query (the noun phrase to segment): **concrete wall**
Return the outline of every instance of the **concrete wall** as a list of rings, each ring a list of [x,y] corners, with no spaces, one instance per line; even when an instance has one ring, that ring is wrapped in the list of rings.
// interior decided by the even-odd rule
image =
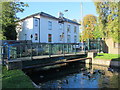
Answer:
[[[97,54],[93,52],[88,52],[87,57],[91,57],[92,59],[92,64],[99,65],[107,66],[111,66],[120,67],[120,61],[115,61],[107,59],[100,59],[94,58]],[[89,63],[90,63],[90,60],[87,60],[84,62]]]
[[[119,47],[115,47],[115,44],[112,38],[107,38],[109,39],[105,39],[103,50],[104,52],[114,54],[120,54],[120,45],[117,46]]]

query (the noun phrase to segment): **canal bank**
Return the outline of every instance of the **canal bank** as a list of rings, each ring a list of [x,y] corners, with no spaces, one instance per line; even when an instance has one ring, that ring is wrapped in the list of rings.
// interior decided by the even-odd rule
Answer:
[[[94,64],[97,65],[105,66],[112,67],[120,67],[120,61],[113,61],[110,59],[106,59],[94,58],[92,61],[93,66]],[[89,63],[89,60],[86,60],[86,63]]]
[[[100,53],[96,54],[98,53],[89,52],[88,54],[89,55],[87,56],[92,58],[92,64],[95,65],[93,64],[98,65],[99,65],[111,67],[120,67],[120,55],[118,54],[112,54],[104,53]],[[86,60],[86,63],[89,63],[89,60]]]
[[[6,70],[8,69],[4,66],[2,66],[2,73],[1,77],[2,83],[2,89],[13,88],[34,88],[34,84],[33,86],[32,81],[22,70]]]

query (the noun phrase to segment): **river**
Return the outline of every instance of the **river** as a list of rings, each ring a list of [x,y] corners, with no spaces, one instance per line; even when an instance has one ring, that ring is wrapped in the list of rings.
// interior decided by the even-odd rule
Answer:
[[[70,63],[63,66],[54,68],[46,67],[41,70],[33,70],[28,72],[24,71],[31,79],[35,84],[41,88],[119,88],[120,78],[119,79],[120,74],[120,70],[117,68],[103,66],[93,65],[86,64],[82,64],[78,62],[74,63]]]

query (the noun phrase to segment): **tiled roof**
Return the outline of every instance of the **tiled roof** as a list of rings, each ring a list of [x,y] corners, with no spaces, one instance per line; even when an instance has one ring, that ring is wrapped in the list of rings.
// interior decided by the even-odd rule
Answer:
[[[22,21],[28,18],[33,17],[37,15],[38,15],[50,18],[60,20],[60,18],[55,17],[49,14],[42,12],[34,14],[33,14],[24,18],[19,20],[20,21]],[[66,22],[67,22],[75,24],[80,25],[80,24],[69,19],[65,18],[62,19]]]

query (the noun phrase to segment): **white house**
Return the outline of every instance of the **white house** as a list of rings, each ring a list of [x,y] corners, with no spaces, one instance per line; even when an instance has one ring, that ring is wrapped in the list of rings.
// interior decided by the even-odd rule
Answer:
[[[26,17],[20,20],[19,23],[21,27],[21,29],[18,29],[16,30],[18,34],[17,36],[17,40],[32,40],[32,42],[37,43],[77,43],[79,38],[79,26],[80,24],[69,19],[67,19],[63,17],[62,18],[62,14],[59,14],[59,17],[55,17],[46,13],[42,12],[38,13],[37,13]]]

